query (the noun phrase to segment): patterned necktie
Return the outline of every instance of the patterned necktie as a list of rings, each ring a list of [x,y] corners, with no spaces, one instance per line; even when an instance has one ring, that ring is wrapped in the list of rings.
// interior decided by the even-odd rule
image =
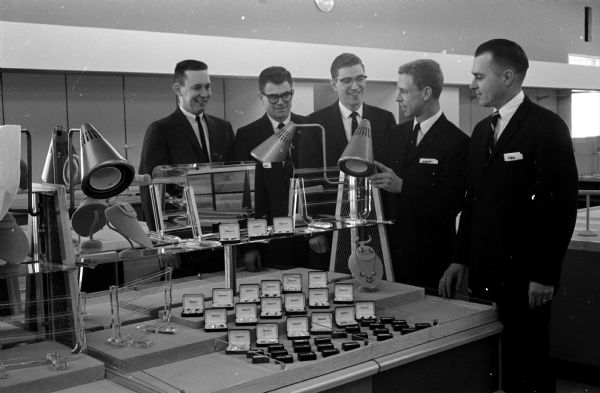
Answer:
[[[494,112],[492,116],[490,125],[491,127],[490,131],[490,135],[488,139],[488,143],[489,151],[491,152],[496,142],[496,133],[495,133],[499,118],[501,117],[498,111],[494,111]]]
[[[291,143],[290,146],[288,150],[288,156],[286,159],[286,160],[290,160],[291,155],[292,157],[292,152],[293,146]],[[286,125],[282,122],[280,122],[277,126],[277,131],[278,131],[284,128],[285,126]]]
[[[210,162],[210,158],[208,152],[207,146],[205,138],[204,131],[199,115],[196,115],[195,121],[197,122],[199,135],[201,146],[201,148],[209,162]]]
[[[358,113],[356,112],[352,112],[350,115],[351,119],[352,117],[351,126],[351,135],[353,135],[357,128],[358,127],[358,123],[357,119]]]

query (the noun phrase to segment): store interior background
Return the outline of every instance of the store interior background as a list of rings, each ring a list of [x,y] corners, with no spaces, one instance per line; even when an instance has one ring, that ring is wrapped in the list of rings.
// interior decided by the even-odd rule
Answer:
[[[207,112],[231,121],[234,130],[262,116],[263,109],[257,96],[257,76],[266,66],[283,65],[291,71],[295,79],[294,113],[305,115],[332,103],[336,98],[328,83],[330,62],[341,52],[353,52],[363,59],[369,79],[365,102],[391,110],[399,121],[404,120],[395,101],[397,69],[400,64],[418,58],[432,58],[441,63],[447,84],[440,100],[446,116],[468,134],[478,121],[489,114],[489,109],[481,108],[470,95],[472,53],[480,42],[501,36],[516,41],[523,46],[531,62],[530,72],[525,82],[526,92],[534,101],[558,113],[572,127],[572,97],[582,91],[600,91],[600,68],[569,64],[569,54],[600,59],[600,2],[579,0],[337,0],[331,12],[323,13],[316,8],[314,0],[49,0],[0,0],[0,123],[19,124],[31,131],[33,142],[33,180],[39,182],[53,127],[60,125],[70,129],[90,121],[137,169],[145,130],[150,123],[171,113],[176,104],[172,89],[172,74],[175,63],[190,57],[207,62],[212,79],[212,96]],[[600,110],[598,106],[591,122],[599,126],[590,136],[573,138],[579,175],[600,174]],[[580,290],[594,285],[592,277],[600,277],[598,267],[588,261]],[[589,348],[597,348],[598,340],[592,333],[596,322],[585,335]],[[587,302],[586,311],[594,310],[594,293],[578,300]],[[584,363],[600,367],[600,359],[591,353]],[[590,24],[585,28],[585,7],[590,9]]]

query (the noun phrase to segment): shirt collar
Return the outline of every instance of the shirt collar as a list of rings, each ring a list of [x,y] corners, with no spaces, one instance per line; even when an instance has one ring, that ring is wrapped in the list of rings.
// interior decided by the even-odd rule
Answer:
[[[195,121],[196,115],[192,113],[187,111],[180,106],[181,107],[179,107],[182,112],[186,117]],[[199,114],[200,119],[203,119],[204,114],[203,112]]]
[[[524,92],[521,90],[517,95],[499,109],[493,108],[498,111],[504,124],[507,124],[519,107],[524,100]]]
[[[280,122],[275,120],[269,116],[267,114],[267,116],[270,121],[272,125],[273,130],[276,130]],[[291,118],[291,111],[287,118],[283,121],[284,125],[286,125],[290,122]]]
[[[432,116],[425,120],[419,123],[422,135],[425,135],[433,125],[441,116],[443,113],[441,109],[439,111]],[[414,130],[414,126],[418,123],[415,116],[413,123],[413,128]]]
[[[362,120],[363,114],[363,106],[362,102],[360,106],[357,110],[353,111],[344,106],[341,102],[342,101],[338,101],[339,106],[341,114],[344,119],[350,117],[351,113],[356,111]]]

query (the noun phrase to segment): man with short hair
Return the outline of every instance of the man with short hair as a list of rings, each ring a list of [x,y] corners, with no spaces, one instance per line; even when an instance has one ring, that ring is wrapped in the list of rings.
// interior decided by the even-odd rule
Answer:
[[[177,64],[174,71],[174,77],[173,90],[178,99],[178,106],[172,114],[154,122],[148,127],[144,139],[139,170],[139,174],[151,174],[155,166],[164,165],[202,163],[231,161],[233,157],[234,137],[231,125],[228,121],[206,114],[205,110],[211,95],[211,84],[207,65],[203,62],[196,60],[184,60]],[[147,187],[143,187],[141,195],[144,213],[149,229],[155,230],[152,208]]]
[[[334,59],[330,68],[332,89],[338,94],[338,101],[327,107],[313,113],[308,116],[311,122],[321,124],[326,132],[326,142],[327,166],[337,166],[337,162],[344,150],[354,131],[362,119],[369,119],[371,126],[373,149],[375,159],[382,160],[385,155],[385,146],[388,130],[396,124],[393,114],[386,110],[366,104],[363,100],[366,88],[367,77],[362,60],[354,54],[348,53],[342,53]],[[299,168],[317,168],[323,166],[321,136],[316,132],[300,132],[298,160]],[[314,267],[325,268],[329,267],[329,258],[330,242],[325,235],[318,235],[310,238],[311,258]]]
[[[148,127],[144,139],[139,170],[139,174],[151,174],[155,167],[161,165],[188,164],[231,161],[233,158],[234,136],[231,124],[225,120],[206,114],[205,110],[211,95],[211,84],[207,64],[197,60],[185,60],[177,63],[174,72],[173,90],[178,99],[178,106],[172,114],[154,122]],[[173,265],[178,266],[181,259],[181,266],[174,272],[174,276],[187,276],[200,272],[201,266],[197,259],[202,258],[202,272],[213,271],[222,269],[222,252],[202,251],[199,256],[197,252],[181,254]],[[141,200],[146,222],[150,230],[156,230],[148,186],[141,186],[140,191]],[[178,187],[167,187],[167,193],[180,194],[182,190]]]
[[[443,273],[452,254],[456,217],[461,207],[465,189],[466,157],[469,137],[446,118],[441,109],[439,101],[443,86],[443,73],[438,63],[429,59],[420,59],[401,65],[398,70],[397,101],[404,115],[411,120],[390,129],[386,165],[376,162],[381,172],[370,177],[371,184],[388,192],[382,194],[386,218],[394,220],[395,224],[387,226],[394,272],[394,279],[399,282],[429,288],[437,288],[439,279]]]
[[[294,92],[292,74],[282,66],[272,66],[265,69],[260,73],[258,81],[258,96],[265,110],[265,114],[257,120],[238,129],[236,134],[234,160],[239,161],[256,161],[251,155],[251,151],[280,129],[292,122],[296,124],[305,124],[310,122],[308,118],[291,112]],[[257,217],[265,213],[270,220],[273,215],[288,215],[287,207],[289,184],[285,184],[280,171],[286,169],[273,167],[271,171],[258,166],[257,171],[264,171],[257,174],[255,185],[255,204]],[[263,261],[269,266],[287,266],[301,264],[300,258],[302,247],[305,243],[299,239],[285,239],[271,242],[265,247],[246,249],[241,258],[248,270],[260,270]],[[297,163],[296,136],[290,150],[292,155],[287,159]]]
[[[476,49],[472,69],[473,79],[471,86],[481,106],[494,108],[493,114],[477,124],[473,132],[468,155],[467,190],[459,227],[455,254],[439,284],[440,294],[450,297],[462,280],[467,266],[469,270],[469,286],[474,297],[492,300],[497,304],[499,317],[504,326],[502,344],[503,389],[507,392],[556,392],[556,384],[550,363],[548,332],[552,299],[558,288],[562,262],[574,229],[577,207],[577,172],[570,132],[564,121],[556,114],[532,102],[521,89],[529,64],[526,54],[517,43],[504,39],[493,39],[482,44]]]

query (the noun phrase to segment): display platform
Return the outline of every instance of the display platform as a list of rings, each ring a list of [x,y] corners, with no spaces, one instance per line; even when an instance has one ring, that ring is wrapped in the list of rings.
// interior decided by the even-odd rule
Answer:
[[[7,368],[8,377],[4,379],[0,378],[0,393],[19,393],[28,392],[45,393],[78,386],[104,379],[104,364],[98,360],[83,354],[71,355],[71,349],[56,342],[45,341],[37,343],[17,346],[0,351],[0,363]],[[46,354],[60,353],[69,364],[68,368],[63,370],[53,367],[51,361],[46,358]]]
[[[476,346],[474,354],[479,357],[479,363],[485,366],[485,386],[493,386],[495,376],[494,365],[498,358],[494,352],[501,326],[497,319],[496,310],[493,306],[426,296],[423,289],[384,281],[377,292],[355,292],[355,301],[374,300],[376,316],[403,319],[412,327],[417,323],[428,323],[432,326],[404,334],[393,330],[390,324],[384,325],[389,331],[389,339],[381,342],[368,327],[360,327],[361,331],[367,334],[367,339],[336,338],[331,340],[332,347],[340,352],[328,357],[319,352],[313,341],[315,334],[310,337],[311,351],[316,353],[316,360],[300,361],[285,333],[285,316],[276,322],[280,327],[280,342],[291,355],[292,364],[284,364],[271,360],[267,363],[255,364],[244,354],[225,354],[226,332],[206,332],[202,329],[175,324],[179,330],[177,334],[147,334],[153,345],[148,348],[116,347],[109,345],[106,340],[112,335],[110,330],[90,332],[87,336],[89,351],[110,365],[126,365],[127,370],[120,379],[124,381],[148,378],[172,387],[190,392],[249,392],[286,391],[286,387],[312,386],[305,391],[322,391],[316,387],[330,376],[339,376],[332,388],[363,379],[355,375],[377,375],[383,371],[389,372],[412,362],[489,339],[492,344],[486,346],[485,352]],[[177,288],[177,295],[173,295],[174,302],[179,301],[180,296],[191,291],[210,297],[212,288],[219,288],[220,282],[186,282]],[[280,279],[282,272],[272,272],[241,277],[238,283],[258,283],[263,279]],[[156,293],[143,298],[143,304],[159,303],[163,301],[162,294]],[[303,291],[307,290],[308,269],[294,269],[285,273],[295,272],[303,274]],[[329,272],[329,281],[352,282],[348,277]],[[341,344],[354,340],[360,344],[356,349],[344,351]],[[122,326],[123,335],[136,330],[136,325]],[[308,310],[308,317],[314,311],[333,311],[337,305],[331,303],[331,308],[324,310]],[[255,327],[250,326],[252,341],[254,346]],[[228,322],[230,330],[237,328],[233,322]],[[379,364],[379,360],[388,365],[386,370]],[[137,390],[134,385],[127,385],[129,389]]]

